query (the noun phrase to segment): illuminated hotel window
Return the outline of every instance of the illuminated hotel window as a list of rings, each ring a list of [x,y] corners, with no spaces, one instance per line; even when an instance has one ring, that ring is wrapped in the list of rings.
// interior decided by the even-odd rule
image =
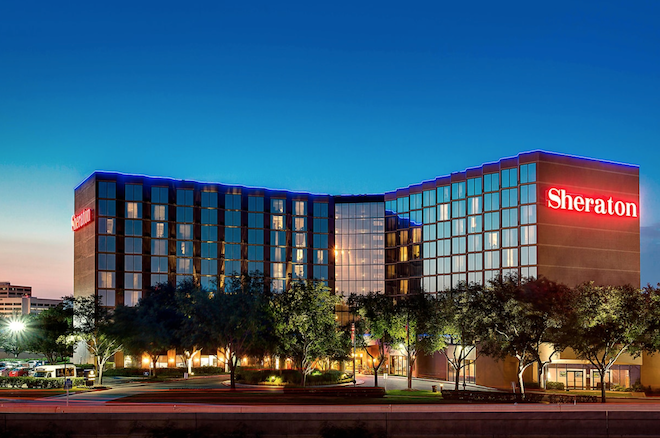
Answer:
[[[126,290],[124,293],[124,305],[128,307],[132,307],[137,305],[142,296],[142,292],[141,291],[131,290]]]
[[[286,213],[285,208],[285,200],[283,199],[271,199],[271,213],[277,213],[282,214]]]
[[[520,207],[521,213],[521,225],[532,224],[536,223],[536,205],[532,204],[533,205],[525,205]]]
[[[130,219],[135,219],[142,218],[142,203],[138,202],[125,202],[125,218]]]
[[[99,218],[98,220],[99,234],[115,234],[115,219],[111,218]]]
[[[98,282],[99,288],[115,288],[115,273],[113,272],[99,272],[98,275]]]
[[[509,268],[518,266],[518,248],[510,248],[508,249],[502,249],[502,268]]]
[[[167,215],[168,211],[167,206],[165,205],[158,205],[152,204],[152,212],[151,219],[157,221],[167,221],[168,219]]]
[[[280,216],[274,215],[272,216],[271,217],[271,229],[274,230],[284,230],[284,216]]]

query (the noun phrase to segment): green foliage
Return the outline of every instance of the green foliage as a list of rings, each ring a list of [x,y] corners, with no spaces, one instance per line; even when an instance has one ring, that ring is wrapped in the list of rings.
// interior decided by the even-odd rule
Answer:
[[[178,328],[180,323],[179,315],[176,307],[175,288],[171,287],[156,287],[144,296],[135,307],[121,306],[116,308],[113,317],[114,321],[110,328],[110,332],[113,338],[121,340],[125,352],[138,357],[145,353],[149,355],[153,364],[152,371],[155,376],[157,357],[175,345],[175,332]]]
[[[497,358],[511,356],[517,359],[518,388],[524,393],[523,372],[536,362],[541,365],[546,361],[541,356],[541,348],[544,343],[558,344],[558,334],[564,326],[564,318],[570,308],[569,296],[570,290],[564,286],[544,279],[530,280],[521,280],[515,276],[508,276],[504,278],[500,276],[490,282],[490,289],[481,295],[480,303],[482,319],[479,319],[480,347],[484,354]]]
[[[237,378],[240,382],[249,384],[296,385],[300,383],[302,375],[299,370],[272,370],[254,369],[239,367],[237,371]],[[307,377],[307,385],[325,385],[342,383],[346,383],[352,381],[352,376],[340,371],[334,370],[317,373],[313,373]]]
[[[559,382],[549,381],[547,382],[546,383],[546,389],[551,390],[564,390],[565,388],[565,386],[563,382]]]
[[[0,377],[0,388],[16,388],[39,389],[53,389],[64,388],[65,378],[37,378],[25,376],[21,377]],[[71,378],[73,386],[85,386],[85,379],[81,377],[77,377],[75,378]]]
[[[612,286],[600,287],[591,282],[582,284],[574,290],[566,323],[561,331],[561,337],[559,341],[563,347],[571,347],[578,357],[588,361],[600,372],[604,376],[624,351],[638,357],[643,350],[649,350],[656,340],[651,336],[654,318],[658,315],[658,296],[655,290],[648,289],[643,292],[630,286],[616,287]],[[606,401],[605,387],[601,387],[602,402]]]
[[[31,323],[30,330],[31,334],[28,341],[27,347],[30,351],[44,355],[50,363],[55,363],[59,360],[68,360],[73,354],[73,348],[76,342],[73,325],[74,307],[74,301],[73,297],[64,297],[63,302],[36,315]]]
[[[459,389],[460,372],[467,364],[467,357],[471,356],[477,357],[477,343],[481,335],[480,324],[485,316],[484,309],[481,305],[482,295],[485,291],[480,285],[461,283],[457,287],[447,292],[438,294],[437,299],[437,318],[444,322],[444,333],[447,346],[441,351],[455,371],[455,390]]]
[[[405,351],[407,355],[408,371],[408,388],[412,389],[412,371],[418,354],[423,353],[430,355],[446,347],[445,328],[446,322],[438,311],[438,302],[431,296],[424,294],[415,294],[399,298],[395,301],[394,313],[388,330],[393,342]]]
[[[295,281],[289,289],[276,296],[274,300],[275,316],[275,331],[278,341],[279,349],[283,355],[294,358],[302,371],[302,385],[305,385],[306,377],[314,370],[314,363],[316,359],[326,357],[348,347],[343,336],[339,333],[334,311],[336,305],[340,303],[340,299],[331,293],[330,289],[321,282],[315,281]]]
[[[98,384],[102,384],[103,373],[106,363],[112,356],[123,348],[122,344],[110,330],[113,326],[110,313],[108,309],[100,305],[98,297],[92,296],[74,298],[73,306],[74,320],[74,332],[77,339],[84,341],[90,354],[94,355],[97,379]]]
[[[358,317],[355,323],[355,343],[357,349],[363,349],[372,359],[372,368],[374,376],[374,386],[378,386],[378,371],[386,359],[386,350],[396,342],[389,332],[395,312],[395,305],[392,297],[373,292],[368,294],[364,295],[351,294],[348,300],[349,307],[354,315]],[[377,354],[373,355],[368,346],[375,345],[377,349]]]
[[[228,360],[232,390],[235,388],[235,372],[241,357],[257,354],[264,351],[266,341],[271,338],[273,330],[273,318],[271,313],[269,287],[262,276],[252,276],[244,275],[229,280],[224,289],[217,291],[211,299],[209,305],[199,310],[204,314],[199,320],[209,331],[208,339],[222,350]]]

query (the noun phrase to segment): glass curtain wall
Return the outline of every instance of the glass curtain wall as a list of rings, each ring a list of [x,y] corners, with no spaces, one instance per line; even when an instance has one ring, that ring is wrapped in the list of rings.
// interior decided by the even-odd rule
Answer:
[[[372,292],[382,292],[384,288],[384,264],[385,260],[384,247],[384,202],[367,202],[363,203],[339,203],[335,205],[335,291],[345,297],[352,293],[361,294]]]

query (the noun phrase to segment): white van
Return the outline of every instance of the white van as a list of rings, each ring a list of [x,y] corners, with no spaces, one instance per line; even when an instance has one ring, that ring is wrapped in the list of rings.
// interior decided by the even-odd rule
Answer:
[[[75,365],[71,364],[61,365],[45,365],[35,368],[34,376],[32,377],[39,378],[52,378],[73,377],[77,377],[77,373]]]

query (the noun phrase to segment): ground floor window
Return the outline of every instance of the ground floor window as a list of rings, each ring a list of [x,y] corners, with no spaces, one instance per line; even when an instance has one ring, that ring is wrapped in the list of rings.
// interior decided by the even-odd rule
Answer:
[[[459,384],[462,384],[464,386],[468,383],[476,383],[475,365],[475,361],[473,360],[466,359],[466,363],[464,367],[460,371],[459,380]],[[455,382],[456,376],[456,370],[448,362],[447,364],[448,370],[447,374],[448,378],[447,380],[451,382]]]
[[[640,379],[641,371],[639,365],[614,365],[602,379],[599,372],[592,365],[573,364],[552,364],[548,366],[547,381],[563,383],[566,389],[600,389],[603,384],[608,391],[615,387],[630,388],[634,383]]]
[[[392,375],[396,375],[407,376],[407,357],[405,356],[394,355],[390,357],[390,372]]]

